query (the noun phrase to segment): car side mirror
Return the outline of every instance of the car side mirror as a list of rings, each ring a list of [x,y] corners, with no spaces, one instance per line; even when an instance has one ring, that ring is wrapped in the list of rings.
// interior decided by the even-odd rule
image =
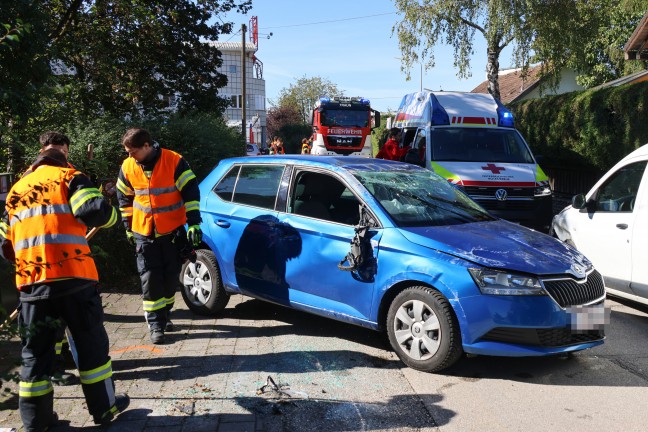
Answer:
[[[586,202],[584,194],[579,194],[574,196],[573,195],[571,203],[572,207],[579,210],[585,208],[587,203]]]

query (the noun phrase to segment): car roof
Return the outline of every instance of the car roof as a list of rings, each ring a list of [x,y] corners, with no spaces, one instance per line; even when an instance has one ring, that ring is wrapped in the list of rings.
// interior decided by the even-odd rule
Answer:
[[[379,169],[385,171],[397,171],[424,170],[421,167],[407,163],[356,156],[336,156],[302,155],[263,155],[257,156],[240,157],[225,159],[221,162],[226,162],[230,164],[275,164],[279,163],[288,164],[298,164],[316,167],[340,169],[356,169],[360,170],[375,169]]]
[[[632,152],[623,158],[621,161],[622,162],[629,159],[640,158],[642,158],[648,156],[648,144],[644,144],[644,145],[636,149]]]

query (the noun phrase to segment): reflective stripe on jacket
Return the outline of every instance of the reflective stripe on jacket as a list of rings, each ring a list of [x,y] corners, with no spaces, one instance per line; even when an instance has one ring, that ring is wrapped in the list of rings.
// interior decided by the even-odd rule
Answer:
[[[51,166],[40,166],[36,170],[19,180],[12,188],[7,197],[6,204],[9,222],[8,239],[12,242],[15,253],[16,273],[16,286],[20,290],[26,286],[60,279],[73,278],[98,281],[98,274],[85,236],[87,227],[76,218],[72,207],[81,205],[92,196],[96,188],[84,189],[68,198],[70,180],[82,173],[74,169]]]
[[[182,157],[178,153],[165,149],[161,149],[161,154],[155,165],[150,180],[146,175],[143,169],[132,156],[123,161],[122,172],[130,184],[134,193],[132,212],[131,230],[144,236],[152,235],[154,226],[158,234],[168,234],[186,223],[186,213],[180,190],[182,186],[178,186],[175,180],[175,170]],[[122,216],[128,216],[129,209],[122,208]],[[189,179],[178,179],[178,182],[185,182]]]

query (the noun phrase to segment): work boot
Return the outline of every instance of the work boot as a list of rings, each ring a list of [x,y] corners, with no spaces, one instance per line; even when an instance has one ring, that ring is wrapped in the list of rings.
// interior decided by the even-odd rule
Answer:
[[[171,332],[175,331],[175,328],[173,323],[171,322],[173,321],[168,320],[165,325],[164,331],[167,332]]]
[[[51,378],[51,382],[56,385],[65,386],[73,385],[77,383],[77,378],[74,374],[66,372],[58,372],[53,374]]]
[[[152,329],[150,333],[150,338],[153,344],[163,344],[164,342],[164,331],[159,329]]]
[[[99,425],[105,426],[109,424],[122,412],[126,410],[130,403],[130,399],[128,395],[123,394],[121,395],[116,395],[115,400],[115,405],[106,412],[101,416],[94,416],[94,424]]]

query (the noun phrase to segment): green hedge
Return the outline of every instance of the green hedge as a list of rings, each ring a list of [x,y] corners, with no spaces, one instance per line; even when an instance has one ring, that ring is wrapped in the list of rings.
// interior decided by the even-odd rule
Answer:
[[[534,153],[542,155],[546,166],[591,169],[606,171],[630,152],[648,142],[648,82],[589,90],[529,100],[511,104],[516,120],[516,126],[527,140]]]
[[[58,130],[68,135],[71,141],[69,158],[75,167],[88,174],[98,183],[106,179],[116,179],[122,162],[126,156],[124,149],[121,144],[121,137],[128,128],[136,126],[148,129],[155,140],[165,147],[181,153],[190,164],[200,182],[223,158],[245,155],[245,147],[241,133],[227,126],[222,118],[204,114],[194,114],[136,122],[104,117],[85,121],[77,121],[71,124],[38,124],[39,133],[33,132],[20,140],[25,144],[20,150],[20,158],[17,172],[21,172],[35,159],[40,147],[37,141],[37,134],[48,129]],[[102,285],[114,289],[139,290],[139,282],[135,265],[134,249],[126,240],[123,227],[120,223],[117,227],[100,230],[90,243]],[[86,160],[87,144],[93,144],[94,159]],[[4,276],[6,272],[13,273],[13,269],[1,268],[0,276]],[[116,197],[111,197],[111,203],[117,207]]]

